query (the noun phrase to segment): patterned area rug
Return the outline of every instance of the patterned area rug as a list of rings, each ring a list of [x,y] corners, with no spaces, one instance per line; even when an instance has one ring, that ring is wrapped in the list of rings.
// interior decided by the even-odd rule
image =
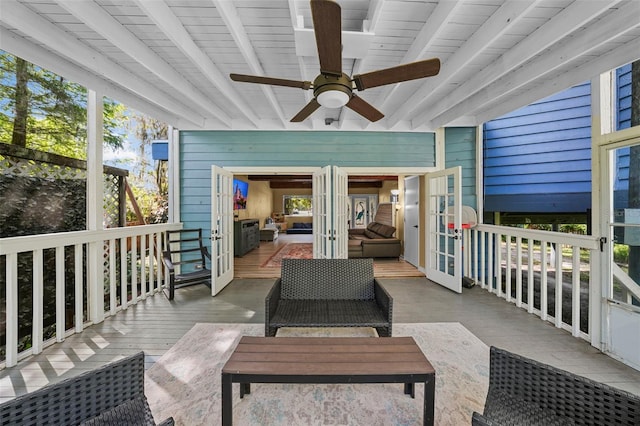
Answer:
[[[404,395],[402,384],[343,384],[321,385],[285,384],[252,384],[251,393],[241,400],[239,396],[239,384],[233,384],[233,418],[236,425],[422,425],[423,385],[416,385],[416,399]],[[263,324],[197,324],[146,372],[145,392],[155,418],[159,420],[173,415],[177,425],[221,424],[221,392],[220,371],[242,335],[264,336]],[[489,348],[459,323],[393,324],[393,336],[412,336],[436,369],[435,425],[470,425],[473,410],[482,412],[488,386]],[[371,329],[332,328],[328,329],[282,329],[278,335],[299,336],[370,336],[376,332]]]
[[[313,257],[313,243],[287,243],[275,252],[266,262],[261,265],[261,267],[274,268],[281,268],[281,263],[283,258],[312,259]]]

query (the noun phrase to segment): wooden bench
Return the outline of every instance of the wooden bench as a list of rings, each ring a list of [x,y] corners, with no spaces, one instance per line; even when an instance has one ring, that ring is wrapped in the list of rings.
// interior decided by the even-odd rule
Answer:
[[[283,327],[372,327],[376,329],[379,336],[390,337],[392,333],[392,313],[393,299],[386,290],[374,277],[373,260],[369,258],[355,259],[288,259],[282,259],[281,278],[277,279],[265,300],[265,336],[275,336],[278,328]]]
[[[250,393],[250,383],[299,383],[320,384],[343,383],[404,383],[404,393],[415,398],[415,383],[425,383],[423,410],[423,425],[434,425],[435,370],[412,337],[391,337],[383,339],[363,337],[350,338],[346,337],[257,337],[243,336],[222,370],[222,425],[231,425],[233,413],[232,400],[232,383],[240,383],[240,397]]]
[[[169,284],[169,300],[173,300],[175,289],[189,285],[201,283],[210,282],[211,278],[211,270],[207,268],[206,259],[212,260],[207,248],[203,245],[202,229],[192,229],[170,230],[165,232],[165,249],[163,252],[163,262],[168,270]]]

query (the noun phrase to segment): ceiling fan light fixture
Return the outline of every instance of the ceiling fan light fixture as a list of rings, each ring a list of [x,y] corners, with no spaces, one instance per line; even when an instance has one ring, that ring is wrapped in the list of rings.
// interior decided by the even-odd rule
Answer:
[[[342,91],[338,90],[327,90],[317,95],[317,100],[319,104],[327,108],[340,108],[347,104],[350,98],[348,94]]]

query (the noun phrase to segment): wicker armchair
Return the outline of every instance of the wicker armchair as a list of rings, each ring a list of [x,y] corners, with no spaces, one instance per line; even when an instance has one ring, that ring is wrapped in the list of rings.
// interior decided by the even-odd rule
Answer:
[[[265,336],[275,336],[279,327],[375,327],[379,336],[391,337],[392,331],[392,312],[393,300],[386,290],[374,277],[373,259],[282,259],[281,278],[277,280],[265,299]]]
[[[546,426],[563,425],[640,425],[640,397],[609,386],[491,346],[490,353],[490,371],[489,390],[483,414],[473,413],[472,425],[542,425]]]
[[[144,394],[144,352],[134,355],[71,378],[47,386],[4,403],[0,405],[0,426],[14,425],[28,426],[45,425],[156,425]],[[163,426],[170,426],[174,424],[172,417],[159,424]]]

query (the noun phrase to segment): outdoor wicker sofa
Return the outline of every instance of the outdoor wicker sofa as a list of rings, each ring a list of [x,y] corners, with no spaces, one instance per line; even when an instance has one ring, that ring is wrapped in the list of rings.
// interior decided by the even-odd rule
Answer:
[[[542,425],[546,426],[563,425],[640,425],[640,397],[609,386],[509,352],[505,350],[491,347],[490,352],[490,370],[489,389],[483,414],[473,412],[472,425]]]
[[[393,299],[380,283],[374,278],[373,259],[286,259],[282,260],[281,275],[268,294],[265,301],[265,336],[275,336],[278,328],[283,327],[374,327],[380,336],[390,337],[392,333],[392,313]]]
[[[144,394],[144,352],[139,353],[68,379],[52,384],[30,393],[15,398],[0,405],[0,425],[19,425],[23,426],[50,425],[156,425]],[[159,424],[163,426],[170,426],[174,424],[173,418],[169,418]]]

